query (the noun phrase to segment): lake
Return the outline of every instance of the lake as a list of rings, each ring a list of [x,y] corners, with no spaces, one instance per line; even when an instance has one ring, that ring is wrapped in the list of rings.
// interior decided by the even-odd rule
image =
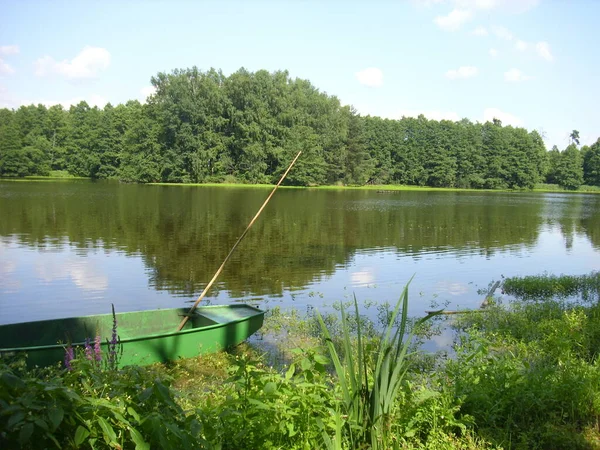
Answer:
[[[478,307],[483,297],[478,291],[501,277],[544,273],[584,274],[600,268],[600,195],[484,192],[403,191],[389,193],[361,190],[280,189],[242,242],[207,298],[207,303],[251,302],[267,309],[276,306],[304,311],[314,308],[329,310],[335,302],[348,301],[354,293],[363,307],[397,300],[406,282],[414,275],[410,288],[410,315],[418,315],[435,304],[453,309]],[[186,306],[196,299],[270,191],[262,188],[131,185],[83,180],[79,181],[0,181],[0,323],[6,323],[110,312],[111,303],[120,311]],[[375,316],[375,307],[364,310]]]

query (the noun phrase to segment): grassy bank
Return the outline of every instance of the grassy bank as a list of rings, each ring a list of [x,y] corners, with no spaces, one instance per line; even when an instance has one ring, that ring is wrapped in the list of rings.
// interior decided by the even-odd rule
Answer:
[[[388,326],[384,330],[358,314],[351,303],[340,319],[337,315],[301,317],[298,313],[272,309],[261,333],[281,338],[262,346],[244,344],[231,351],[144,368],[130,367],[115,370],[79,355],[71,372],[58,367],[43,371],[27,372],[21,363],[0,362],[0,445],[7,448],[77,448],[84,445],[95,448],[346,449],[388,448],[407,449],[600,449],[600,314],[598,273],[580,277],[541,276],[506,279],[505,290],[513,299],[506,305],[499,299],[483,312],[453,316],[451,323],[457,333],[454,358],[416,352],[419,341],[433,333],[441,315],[414,322],[405,317],[407,298],[404,293],[395,307],[382,308],[381,318]]]
[[[600,193],[600,187],[594,186],[582,186],[577,190],[566,190],[557,185],[545,184],[537,184],[533,190],[489,189],[474,189],[434,187],[405,185],[364,185],[360,186],[346,185],[330,185],[305,187],[297,186],[280,186],[280,189],[299,189],[322,190],[363,190],[383,192],[410,191],[454,192],[529,192],[552,193]],[[193,186],[241,188],[253,188],[272,189],[275,185],[267,184],[222,183],[148,183],[149,185],[162,186]]]
[[[67,171],[62,171],[58,170],[56,171],[51,171],[47,176],[37,175],[26,176],[21,178],[17,177],[9,177],[1,178],[2,181],[52,181],[75,180],[88,180],[91,178],[85,177],[80,177],[69,174]]]

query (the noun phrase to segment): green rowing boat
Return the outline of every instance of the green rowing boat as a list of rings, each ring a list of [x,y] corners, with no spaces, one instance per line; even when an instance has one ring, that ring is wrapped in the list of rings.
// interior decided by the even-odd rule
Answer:
[[[187,309],[178,308],[120,313],[116,314],[117,331],[122,349],[119,365],[144,365],[153,363],[170,361],[218,351],[240,343],[262,327],[265,311],[245,304],[197,307],[190,315]],[[66,344],[83,348],[87,338],[93,343],[96,336],[100,336],[102,351],[107,353],[108,341],[112,338],[113,314],[97,315],[0,325],[0,355],[23,353],[27,354],[27,366],[49,366],[64,360]],[[189,319],[181,331],[175,331],[185,315],[189,315]]]

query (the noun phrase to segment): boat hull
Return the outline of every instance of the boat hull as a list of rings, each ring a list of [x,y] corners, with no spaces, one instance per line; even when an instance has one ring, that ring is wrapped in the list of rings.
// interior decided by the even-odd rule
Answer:
[[[144,365],[192,357],[202,354],[215,352],[239,344],[261,328],[264,318],[264,311],[249,305],[238,304],[235,305],[198,307],[190,317],[183,330],[176,332],[180,321],[187,313],[186,309],[172,309],[143,311],[117,314],[117,332],[119,336],[119,365]],[[96,336],[100,336],[102,353],[106,356],[112,333],[113,318],[111,314],[0,325],[0,354],[5,355],[26,354],[28,367],[54,365],[64,360],[66,347],[70,344],[76,349],[76,355],[83,357],[86,338],[93,344]]]

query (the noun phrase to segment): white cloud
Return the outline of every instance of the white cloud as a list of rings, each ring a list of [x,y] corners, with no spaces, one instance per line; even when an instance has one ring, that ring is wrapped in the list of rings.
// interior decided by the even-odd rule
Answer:
[[[400,119],[403,117],[410,117],[417,118],[420,114],[431,120],[438,120],[436,121],[445,120],[458,121],[462,118],[454,111],[424,110],[401,110],[389,118],[394,119]]]
[[[530,45],[526,42],[521,40],[518,40],[515,45],[516,49],[523,52],[527,50],[529,46]]]
[[[504,27],[500,26],[492,26],[491,29],[492,33],[497,37],[504,40],[508,40],[509,41],[513,39],[513,35],[509,30]]]
[[[519,118],[509,113],[504,112],[496,108],[486,108],[484,111],[483,118],[484,122],[491,121],[495,118],[501,120],[503,125],[522,126],[524,122]]]
[[[102,71],[106,70],[110,64],[110,53],[105,48],[86,46],[80,53],[71,60],[55,61],[51,56],[45,56],[39,59],[35,63],[35,73],[39,76],[45,76],[51,74],[56,74],[61,75],[69,79],[81,79],[94,78]]]
[[[411,2],[417,6],[427,7],[428,8],[436,4],[444,3],[446,1],[444,0],[411,0]]]
[[[18,107],[19,103],[16,97],[7,90],[4,86],[0,85],[0,108],[6,108],[10,109]]]
[[[498,50],[497,50],[494,48],[490,48],[489,53],[489,54],[492,58],[496,58],[498,55]]]
[[[466,294],[469,290],[469,286],[463,282],[455,282],[444,280],[436,283],[434,287],[436,293],[443,294],[448,294],[454,296],[458,296]]]
[[[468,10],[454,9],[446,16],[437,16],[434,21],[440,28],[446,31],[455,31],[461,28],[463,24],[469,21],[472,17],[472,12]]]
[[[383,74],[381,70],[377,68],[367,68],[363,70],[356,73],[355,75],[357,79],[361,84],[372,87],[379,87],[383,85]]]
[[[454,5],[459,8],[485,10],[489,11],[493,10],[497,10],[508,13],[519,14],[527,11],[533,8],[539,4],[540,0],[453,0]]]
[[[148,97],[156,93],[156,88],[153,86],[146,86],[140,90],[141,97],[144,102],[147,98]]]
[[[550,62],[554,60],[549,44],[547,42],[543,41],[538,42],[535,44],[523,41],[518,39],[515,45],[516,49],[522,52],[533,50],[537,55],[545,60]]]
[[[504,77],[505,81],[512,82],[516,82],[525,81],[533,79],[533,77],[531,76],[526,75],[518,69],[514,68],[511,69],[504,73]]]
[[[497,2],[499,9],[504,11],[510,13],[518,14],[523,13],[534,8],[539,4],[541,0],[503,0]]]
[[[18,45],[6,45],[4,46],[0,46],[0,55],[11,55],[18,54],[20,50]]]
[[[35,262],[34,269],[38,278],[44,283],[48,284],[58,280],[70,278],[72,282],[80,288],[87,291],[103,291],[107,289],[108,285],[108,277],[91,262],[82,258],[74,257],[70,257],[65,260],[59,258],[53,254],[43,255]]]
[[[9,64],[4,62],[0,57],[0,75],[9,75],[15,73],[15,69],[10,65]]]
[[[472,32],[473,35],[480,36],[486,36],[489,34],[486,28],[482,26],[477,26]]]
[[[548,61],[553,61],[554,58],[551,52],[550,47],[548,43],[544,41],[540,41],[535,45],[535,49],[537,54],[544,59]]]
[[[454,0],[454,3],[457,8],[470,9],[476,9],[487,10],[494,9],[498,5],[499,1],[497,0]]]
[[[84,97],[80,96],[63,100],[42,98],[26,99],[20,98],[11,93],[5,86],[0,85],[0,108],[17,108],[22,105],[41,104],[47,107],[55,105],[61,105],[65,108],[68,108],[72,105],[76,105],[82,101],[86,101],[91,107],[96,106],[103,108],[109,101],[103,96],[96,94],[90,94]]]
[[[438,4],[452,4],[455,8],[467,10],[478,10],[487,11],[498,10],[506,13],[519,14],[527,11],[533,8],[539,4],[541,0],[410,0],[415,5],[421,7],[425,7],[429,8]]]
[[[351,285],[355,287],[367,286],[375,281],[375,270],[371,267],[366,267],[361,270],[356,272],[351,273],[350,277],[351,279]]]
[[[462,79],[471,78],[477,76],[479,71],[477,67],[469,66],[463,66],[456,69],[448,70],[445,75],[448,78],[453,80],[456,79]]]

